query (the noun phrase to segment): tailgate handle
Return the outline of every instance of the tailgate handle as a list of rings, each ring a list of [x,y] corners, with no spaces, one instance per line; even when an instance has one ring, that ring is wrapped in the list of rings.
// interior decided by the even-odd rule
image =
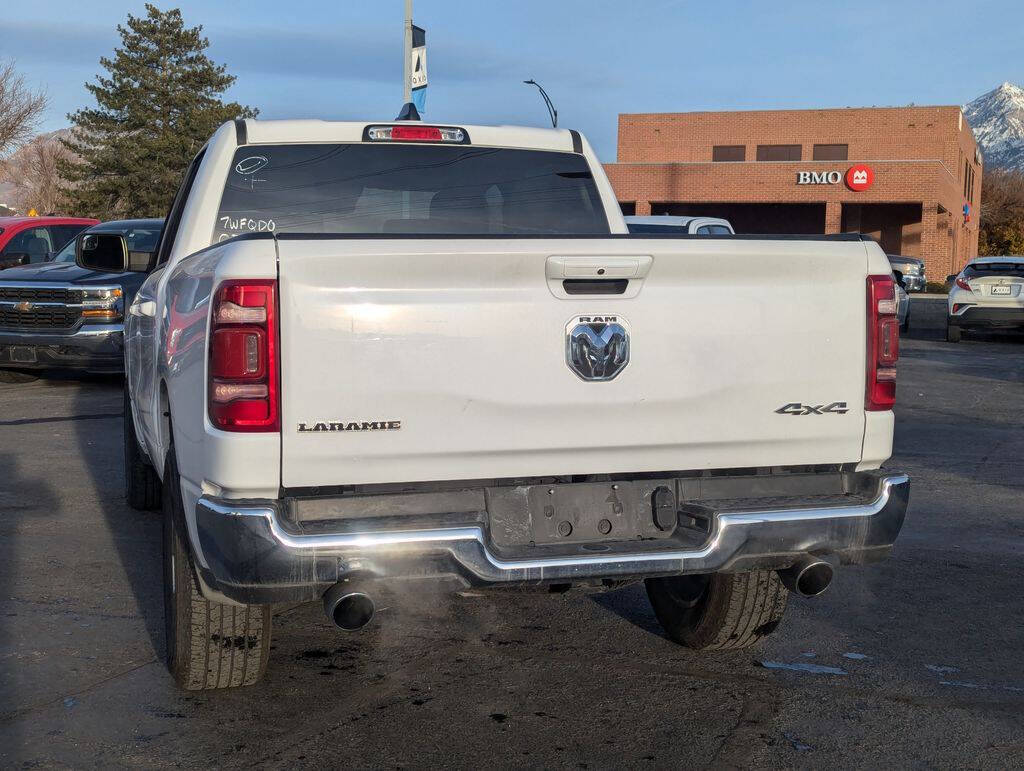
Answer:
[[[551,256],[546,260],[545,274],[548,279],[642,279],[646,277],[654,260],[648,255],[622,256],[582,255],[584,256]]]
[[[570,295],[620,295],[624,293],[629,283],[628,279],[616,279],[564,279],[562,285],[565,292]]]

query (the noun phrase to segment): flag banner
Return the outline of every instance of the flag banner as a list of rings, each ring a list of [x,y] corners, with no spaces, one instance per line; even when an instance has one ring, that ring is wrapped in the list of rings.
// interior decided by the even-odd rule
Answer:
[[[412,30],[412,46],[410,54],[411,58],[409,70],[410,76],[410,83],[413,101],[418,111],[425,112],[426,89],[428,84],[427,71],[427,56],[424,29],[413,25]]]

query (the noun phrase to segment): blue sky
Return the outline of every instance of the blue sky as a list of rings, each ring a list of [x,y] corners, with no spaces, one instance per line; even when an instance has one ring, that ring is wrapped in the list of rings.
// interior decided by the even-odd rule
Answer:
[[[628,112],[963,103],[1006,80],[1024,84],[1024,3],[1012,0],[973,3],[906,0],[756,2],[673,0],[514,0],[415,0],[416,22],[427,29],[430,83],[427,120],[547,125],[547,113],[537,92],[520,81],[533,77],[546,87],[559,109],[561,126],[582,129],[605,161],[615,160],[617,113]],[[210,55],[239,78],[228,96],[261,109],[262,118],[307,117],[366,120],[394,118],[401,101],[403,0],[323,0],[283,3],[278,0],[180,2],[188,24],[202,24],[211,43]],[[117,44],[115,25],[129,12],[143,14],[143,2],[46,0],[42,3],[17,3],[0,20],[0,57],[13,57],[29,80],[47,89],[52,102],[42,130],[67,126],[66,113],[89,102],[83,84],[99,71],[98,59]]]

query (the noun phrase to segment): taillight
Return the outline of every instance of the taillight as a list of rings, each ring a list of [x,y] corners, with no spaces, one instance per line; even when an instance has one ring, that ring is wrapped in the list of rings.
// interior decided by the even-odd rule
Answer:
[[[891,410],[895,402],[896,376],[896,364],[899,353],[899,325],[897,317],[897,300],[893,276],[873,276],[867,276],[867,375],[865,409],[869,411]]]
[[[364,140],[373,141],[418,142],[438,142],[464,144],[469,144],[469,138],[465,130],[460,128],[415,125],[397,125],[395,126],[368,126],[364,131]]]
[[[216,428],[227,431],[256,432],[275,432],[280,430],[277,361],[276,297],[276,280],[229,280],[220,284],[216,292],[212,309],[208,380],[208,411],[211,422]]]
[[[968,283],[962,276],[958,276],[955,280],[956,286],[962,289],[969,291],[973,291]]]

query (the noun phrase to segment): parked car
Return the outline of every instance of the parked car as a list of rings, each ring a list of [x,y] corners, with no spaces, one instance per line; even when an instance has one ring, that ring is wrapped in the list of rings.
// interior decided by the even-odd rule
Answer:
[[[629,215],[624,218],[630,233],[647,234],[655,234],[660,233],[667,234],[718,235],[724,235],[735,234],[729,220],[719,218],[705,217],[672,216],[668,215],[646,216]]]
[[[949,292],[947,302],[947,341],[959,342],[963,332],[981,329],[1024,329],[1024,256],[998,256],[977,258],[968,263],[959,274],[953,277],[953,284]]]
[[[907,292],[924,292],[927,283],[924,263],[921,259],[899,255],[887,254],[892,269],[900,271],[904,278],[904,287]]]
[[[176,196],[152,271],[129,308],[126,324],[125,460],[127,501],[138,509],[163,507],[167,662],[178,683],[191,690],[255,683],[268,661],[274,603],[320,601],[329,620],[350,631],[372,621],[378,588],[425,581],[437,586],[613,586],[643,578],[656,614],[671,639],[698,650],[747,648],[779,626],[790,591],[807,596],[825,591],[838,564],[875,561],[888,554],[906,515],[909,478],[880,466],[891,455],[898,337],[895,281],[882,249],[859,234],[799,239],[722,239],[713,261],[696,238],[631,238],[599,159],[578,131],[389,123],[239,120],[221,127],[194,159]],[[81,266],[120,273],[129,267],[123,237],[101,233],[78,252]],[[184,347],[168,345],[184,323],[193,328]]]
[[[90,372],[123,372],[123,312],[144,280],[144,273],[130,271],[104,272],[80,268],[75,262],[76,248],[85,239],[100,234],[121,237],[136,264],[146,261],[155,249],[162,227],[161,219],[145,219],[107,222],[93,226],[70,241],[47,262],[11,268],[0,274],[0,381],[30,380],[33,376],[27,371],[57,369]]]
[[[29,217],[0,217],[0,270],[26,264],[44,262],[63,247],[85,228],[99,223],[98,219],[61,217]]]
[[[899,270],[893,270],[893,274],[896,281],[897,307],[897,318],[899,322],[900,331],[905,332],[909,331],[910,323],[910,298],[905,288],[905,278]]]

